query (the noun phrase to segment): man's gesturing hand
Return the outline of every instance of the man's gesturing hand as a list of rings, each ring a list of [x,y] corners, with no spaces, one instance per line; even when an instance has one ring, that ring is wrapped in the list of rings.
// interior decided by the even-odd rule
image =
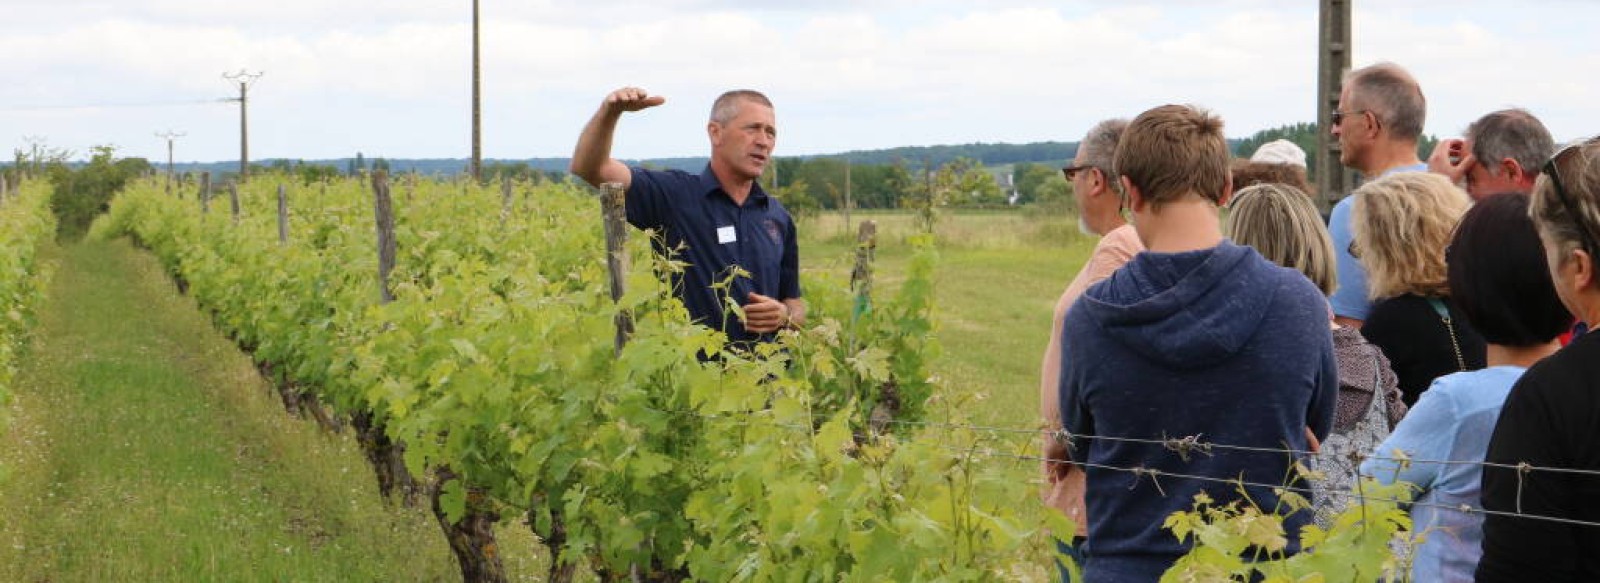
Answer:
[[[1477,162],[1463,139],[1446,139],[1439,142],[1427,160],[1428,171],[1446,176],[1452,183],[1459,184],[1468,171]]]
[[[747,295],[747,302],[744,307],[745,319],[744,325],[746,330],[753,333],[765,333],[774,332],[787,325],[789,318],[789,307],[782,302],[772,298],[752,292]]]
[[[607,95],[604,102],[605,107],[617,112],[632,112],[660,105],[665,102],[665,98],[661,96],[651,96],[645,90],[635,87],[624,87]]]

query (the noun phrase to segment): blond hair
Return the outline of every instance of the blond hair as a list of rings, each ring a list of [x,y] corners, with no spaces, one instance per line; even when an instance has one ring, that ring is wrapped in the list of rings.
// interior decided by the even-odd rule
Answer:
[[[1219,204],[1229,184],[1229,149],[1223,134],[1223,121],[1205,109],[1181,105],[1165,105],[1143,112],[1131,122],[1118,143],[1113,158],[1113,171],[1116,176],[1128,178],[1155,210],[1190,193]]]
[[[1449,295],[1445,255],[1456,225],[1471,204],[1468,195],[1441,175],[1423,172],[1403,172],[1385,176],[1362,185],[1355,191],[1351,218],[1355,252],[1368,274],[1368,292],[1371,299],[1388,298],[1406,294],[1437,297]]]
[[[1253,247],[1265,258],[1279,265],[1297,270],[1306,275],[1325,295],[1333,293],[1337,285],[1337,279],[1332,241],[1318,211],[1306,194],[1293,186],[1276,183],[1264,183],[1248,187],[1236,193],[1228,206],[1229,212],[1224,230],[1235,243]]]

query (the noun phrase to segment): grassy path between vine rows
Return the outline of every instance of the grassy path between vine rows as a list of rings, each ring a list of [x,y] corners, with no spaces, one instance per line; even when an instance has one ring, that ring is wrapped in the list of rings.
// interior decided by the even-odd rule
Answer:
[[[461,578],[430,514],[384,504],[353,437],[323,433],[312,423],[287,416],[245,355],[211,326],[189,298],[178,296],[152,257],[125,244],[87,242],[47,251],[58,267],[48,301],[40,308],[40,325],[17,383],[10,432],[0,436],[0,464],[12,471],[0,489],[0,581],[447,581]],[[509,574],[533,579],[544,573],[525,528],[505,527],[501,539]]]

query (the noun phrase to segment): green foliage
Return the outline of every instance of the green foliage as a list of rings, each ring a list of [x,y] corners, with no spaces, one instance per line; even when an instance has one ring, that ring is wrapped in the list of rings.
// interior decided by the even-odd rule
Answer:
[[[1058,202],[1064,195],[1069,193],[1070,187],[1060,169],[1053,164],[1025,163],[1016,163],[1012,170],[1013,182],[1018,193],[1017,204],[1027,204],[1037,202]]]
[[[0,432],[4,432],[8,425],[6,415],[18,362],[26,347],[29,333],[35,326],[34,310],[42,300],[47,288],[50,270],[39,258],[39,249],[55,231],[55,217],[49,210],[50,195],[46,183],[28,180],[19,188],[12,186],[0,204]],[[6,470],[0,466],[0,479],[4,478]]]
[[[1400,579],[1408,572],[1392,553],[1391,545],[1412,526],[1409,516],[1401,505],[1411,500],[1412,487],[1403,482],[1385,486],[1368,477],[1355,486],[1358,494],[1327,530],[1314,525],[1305,526],[1299,534],[1300,553],[1285,555],[1288,540],[1279,514],[1262,510],[1244,500],[1217,507],[1204,493],[1196,496],[1194,511],[1173,513],[1163,524],[1180,539],[1192,541],[1194,548],[1163,575],[1162,582],[1258,580],[1273,581],[1367,581]],[[1293,492],[1279,491],[1289,511],[1307,509],[1310,503]]]
[[[75,170],[69,170],[63,165],[52,169],[50,177],[54,185],[50,208],[56,213],[60,237],[70,240],[81,237],[95,218],[106,210],[113,195],[131,179],[149,172],[151,168],[147,161],[141,158],[115,159],[115,148],[111,146],[97,146],[92,148],[93,154],[88,164]]]
[[[245,210],[239,222],[199,214],[196,204],[160,194],[158,182],[140,183],[121,195],[95,235],[133,234],[190,283],[190,292],[229,334],[342,412],[371,411],[406,449],[412,472],[443,464],[546,536],[560,523],[568,538],[559,558],[616,576],[637,567],[654,577],[672,573],[713,581],[744,579],[955,580],[1011,579],[1038,527],[1019,520],[1016,501],[1032,497],[987,457],[970,453],[984,437],[963,430],[920,433],[906,423],[929,419],[961,425],[967,403],[941,398],[928,364],[940,353],[933,337],[932,242],[924,237],[896,296],[857,299],[839,282],[807,280],[812,324],[752,353],[726,351],[724,334],[692,324],[660,275],[681,266],[651,253],[643,236],[629,242],[628,292],[618,304],[609,299],[598,210],[592,198],[570,185],[539,185],[502,220],[498,188],[414,179],[394,186],[399,258],[392,280],[395,302],[378,304],[369,189],[359,181],[338,181],[310,191],[290,189],[292,230],[288,246],[276,243],[274,180],[259,176],[240,191]],[[621,310],[633,315],[636,332],[619,356],[612,352],[613,317]],[[445,502],[458,513],[463,507],[453,485]],[[694,357],[701,351],[721,356],[708,362]]]

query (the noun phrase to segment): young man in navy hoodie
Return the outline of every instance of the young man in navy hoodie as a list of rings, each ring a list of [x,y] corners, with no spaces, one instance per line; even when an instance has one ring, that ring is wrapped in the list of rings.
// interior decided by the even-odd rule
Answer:
[[[1139,237],[1147,248],[1108,279],[1090,288],[1069,310],[1064,324],[1060,400],[1064,428],[1073,435],[1069,455],[1086,466],[1089,531],[1083,577],[1088,581],[1154,581],[1190,548],[1161,526],[1171,512],[1192,509],[1196,494],[1204,492],[1221,505],[1240,498],[1236,481],[1302,487],[1291,470],[1295,458],[1286,452],[1254,453],[1220,448],[1181,455],[1162,446],[1100,437],[1157,440],[1193,436],[1210,443],[1308,451],[1307,428],[1321,441],[1330,429],[1338,386],[1326,298],[1304,275],[1269,262],[1252,249],[1223,239],[1218,209],[1231,193],[1229,154],[1219,117],[1189,106],[1167,105],[1144,112],[1129,125],[1112,160]],[[1245,486],[1252,501],[1266,511],[1286,512],[1270,487]],[[1290,554],[1297,551],[1298,529],[1311,520],[1304,510],[1285,519]],[[1215,478],[1201,481],[1171,474]]]

